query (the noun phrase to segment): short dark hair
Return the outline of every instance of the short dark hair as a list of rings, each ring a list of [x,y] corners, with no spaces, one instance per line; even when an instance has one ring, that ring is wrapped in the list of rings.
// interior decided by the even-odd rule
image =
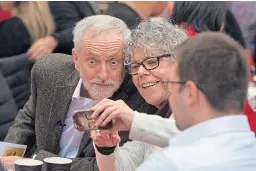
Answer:
[[[205,32],[187,40],[175,48],[175,52],[177,52],[177,72],[181,81],[186,81],[191,80],[201,89],[212,108],[220,112],[242,112],[243,110],[244,102],[247,96],[247,92],[249,79],[249,67],[246,56],[242,47],[238,43],[228,36],[222,33],[214,32]]]
[[[221,26],[225,21],[227,8],[227,4],[225,2],[215,1],[175,1],[171,20],[172,19],[174,23],[179,25],[184,22],[185,24],[192,25],[196,32],[201,33],[199,32],[210,31],[220,31],[221,27]]]

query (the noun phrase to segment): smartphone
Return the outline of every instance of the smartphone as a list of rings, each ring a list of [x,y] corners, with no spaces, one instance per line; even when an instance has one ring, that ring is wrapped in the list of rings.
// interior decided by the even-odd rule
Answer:
[[[75,111],[73,117],[74,124],[75,128],[79,131],[83,131],[100,130],[104,130],[111,129],[113,127],[113,123],[111,122],[109,122],[106,126],[102,127],[96,127],[95,124],[96,120],[97,122],[97,117],[96,119],[92,119],[91,116],[93,113],[94,112],[90,109],[86,110],[83,110]]]

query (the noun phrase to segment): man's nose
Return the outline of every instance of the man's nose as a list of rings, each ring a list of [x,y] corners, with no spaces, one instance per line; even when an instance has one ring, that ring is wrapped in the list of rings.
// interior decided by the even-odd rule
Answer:
[[[98,71],[98,76],[102,81],[106,81],[108,78],[108,73],[106,64],[103,63],[100,68],[99,73]]]

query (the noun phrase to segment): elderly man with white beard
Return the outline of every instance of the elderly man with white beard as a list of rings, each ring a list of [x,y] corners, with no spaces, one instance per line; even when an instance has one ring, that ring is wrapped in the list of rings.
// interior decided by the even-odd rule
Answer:
[[[26,157],[42,160],[47,157],[52,157],[59,156],[73,159],[71,171],[85,170],[90,171],[94,171],[98,170],[96,162],[94,149],[92,143],[89,132],[80,132],[74,129],[73,118],[72,116],[75,110],[83,110],[92,108],[98,102],[104,98],[109,98],[113,100],[121,99],[130,107],[134,110],[146,113],[156,113],[156,108],[146,103],[144,99],[140,96],[129,75],[125,73],[123,48],[126,41],[130,37],[130,32],[125,23],[117,18],[105,15],[95,15],[79,21],[74,29],[74,48],[72,52],[72,56],[61,54],[52,54],[48,56],[40,58],[33,67],[31,85],[31,97],[22,110],[20,110],[15,120],[14,124],[10,129],[7,136],[4,141],[14,143],[23,144],[27,145]],[[14,168],[13,162],[20,157],[12,156],[0,158],[1,162],[9,168]],[[123,144],[128,140],[128,132],[121,135]]]

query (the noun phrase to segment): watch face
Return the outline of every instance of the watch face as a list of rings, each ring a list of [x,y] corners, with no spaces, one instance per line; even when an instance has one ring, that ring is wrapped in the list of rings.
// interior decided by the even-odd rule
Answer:
[[[92,119],[91,116],[93,113],[93,111],[89,109],[90,110],[85,110],[75,111],[74,116],[73,114],[73,119],[75,128],[79,131],[85,131],[98,130],[111,129],[113,127],[113,123],[111,122],[106,125],[107,126],[101,127],[97,127],[96,128],[95,123],[97,119],[98,118]]]

